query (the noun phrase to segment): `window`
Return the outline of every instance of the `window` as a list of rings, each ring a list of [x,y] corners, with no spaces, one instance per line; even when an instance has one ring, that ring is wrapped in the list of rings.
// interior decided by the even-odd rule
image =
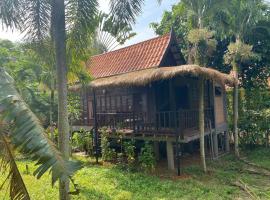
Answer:
[[[215,96],[222,96],[222,91],[221,87],[217,86],[215,86]]]
[[[101,110],[104,111],[105,111],[105,98],[103,97],[101,97]]]
[[[111,99],[111,108],[112,110],[116,110],[116,100],[115,96],[112,96]]]
[[[93,119],[94,118],[93,113],[93,103],[90,99],[88,102],[88,109],[89,115],[89,119]]]
[[[186,86],[177,86],[174,88],[175,96],[176,105],[176,109],[188,109],[189,107],[189,90],[188,86],[184,85]]]

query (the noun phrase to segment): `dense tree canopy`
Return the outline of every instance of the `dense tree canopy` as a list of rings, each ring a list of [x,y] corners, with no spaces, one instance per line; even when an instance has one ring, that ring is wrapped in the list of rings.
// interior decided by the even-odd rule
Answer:
[[[228,50],[229,43],[234,42],[237,36],[241,36],[243,42],[250,45],[252,51],[257,54],[259,59],[249,59],[248,61],[240,63],[241,76],[243,80],[243,86],[246,87],[258,85],[265,85],[267,77],[269,77],[269,67],[270,69],[269,54],[270,48],[269,25],[270,21],[269,14],[270,6],[261,0],[252,1],[238,0],[228,0],[224,1],[216,1],[218,9],[208,11],[207,17],[203,18],[203,26],[208,29],[214,32],[214,37],[217,41],[217,45],[214,54],[206,65],[214,67],[224,72],[230,72],[231,68],[230,64],[224,62],[224,56]],[[188,34],[193,27],[199,12],[199,5],[195,4],[197,2],[205,3],[206,6],[209,1],[182,1],[172,6],[172,10],[164,12],[161,22],[157,23],[153,23],[150,25],[158,35],[161,35],[169,32],[173,27],[173,29],[179,41],[180,46],[187,60],[190,45],[191,45],[188,39]],[[191,8],[191,6],[198,8],[196,15],[194,8]]]

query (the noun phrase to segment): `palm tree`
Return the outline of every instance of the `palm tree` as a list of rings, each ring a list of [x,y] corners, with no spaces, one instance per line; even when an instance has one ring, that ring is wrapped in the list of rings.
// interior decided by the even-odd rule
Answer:
[[[13,150],[14,148],[35,161],[36,161],[39,166],[33,174],[39,179],[47,170],[51,169],[52,173],[52,184],[53,184],[62,177],[69,178],[75,171],[79,169],[79,164],[65,160],[55,146],[47,137],[44,130],[36,116],[32,113],[15,88],[13,79],[8,75],[4,69],[0,68],[0,109],[0,151],[1,159],[0,171],[1,173],[6,172],[6,180],[1,184],[0,191],[6,183],[10,188],[10,198],[14,200],[30,199],[29,195],[17,167],[14,157]]]
[[[120,45],[124,44],[127,40],[135,36],[137,34],[133,32],[132,33],[132,28],[130,24],[125,24],[121,22],[117,23],[114,22],[112,16],[109,15],[104,13],[100,12],[98,16],[98,25],[96,30],[96,34],[94,40],[94,42],[92,48],[96,51],[98,51],[95,53],[102,53],[114,50],[116,48]]]
[[[192,28],[188,35],[188,39],[192,46],[189,51],[188,62],[198,64],[199,66],[206,67],[208,58],[210,57],[215,50],[217,41],[213,37],[213,32],[212,32],[205,28],[208,24],[209,20],[217,13],[226,5],[227,1],[215,0],[183,0],[183,2],[186,7],[190,12],[189,16],[191,23]],[[200,148],[201,162],[204,172],[208,171],[207,170],[205,158],[205,132],[204,128],[205,122],[204,117],[205,119],[204,112],[204,79],[201,77],[199,80],[199,106],[198,104],[199,112],[199,121],[200,143]]]
[[[227,53],[224,56],[225,61],[227,64],[231,64],[234,75],[237,80],[239,75],[241,62],[244,62],[253,58],[257,56],[252,52],[252,46],[245,44],[244,36],[252,29],[261,18],[262,14],[261,13],[263,9],[264,5],[263,0],[232,0],[230,8],[227,11],[229,22],[229,35],[234,37],[236,41],[234,41],[229,44]],[[234,88],[234,115],[233,119],[234,121],[234,125],[235,153],[236,156],[239,157],[238,136],[238,129],[237,125],[238,119],[238,95],[239,91],[238,87],[239,87],[237,82]]]
[[[98,4],[97,0],[54,0],[48,1],[38,0],[34,1],[28,0],[23,1],[17,0],[2,0],[0,4],[0,19],[3,25],[12,29],[16,28],[26,33],[26,36],[33,41],[38,42],[51,35],[53,40],[56,62],[58,101],[58,111],[59,145],[60,151],[62,152],[65,159],[69,159],[69,127],[67,105],[67,77],[68,67],[66,47],[70,45],[74,56],[72,59],[84,52],[85,49],[91,41],[92,37],[91,37],[95,29],[95,17],[97,13],[97,8]],[[133,24],[137,15],[141,13],[142,5],[145,0],[110,0],[110,6],[113,22],[117,23],[121,22],[125,24]],[[59,190],[60,192],[60,199],[63,200],[69,199],[69,183],[67,177],[61,177]],[[27,15],[25,15],[25,11],[27,11]],[[67,41],[67,34],[69,38]]]

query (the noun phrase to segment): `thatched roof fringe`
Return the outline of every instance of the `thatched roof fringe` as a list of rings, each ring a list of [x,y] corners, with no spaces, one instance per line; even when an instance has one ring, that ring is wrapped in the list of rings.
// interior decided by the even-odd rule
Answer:
[[[227,74],[222,73],[214,69],[210,68],[201,67],[197,65],[181,65],[183,66],[169,67],[163,67],[146,69],[113,76],[101,78],[95,80],[90,83],[89,86],[95,88],[111,87],[132,86],[144,86],[154,81],[170,79],[179,76],[186,76],[197,77],[201,76],[208,80],[212,80],[221,84],[226,85],[233,86],[236,82],[235,78]],[[76,90],[80,88],[80,85],[71,87],[72,90]]]

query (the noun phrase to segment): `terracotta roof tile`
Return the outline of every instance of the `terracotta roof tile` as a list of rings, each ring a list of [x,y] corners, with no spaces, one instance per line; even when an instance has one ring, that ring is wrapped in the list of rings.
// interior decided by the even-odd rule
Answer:
[[[91,57],[87,62],[87,68],[89,69],[90,73],[94,78],[98,78],[115,75],[148,68],[157,67],[160,65],[166,50],[169,44],[171,36],[170,34],[166,34],[166,35],[154,38],[134,45],[110,52],[94,56]]]

